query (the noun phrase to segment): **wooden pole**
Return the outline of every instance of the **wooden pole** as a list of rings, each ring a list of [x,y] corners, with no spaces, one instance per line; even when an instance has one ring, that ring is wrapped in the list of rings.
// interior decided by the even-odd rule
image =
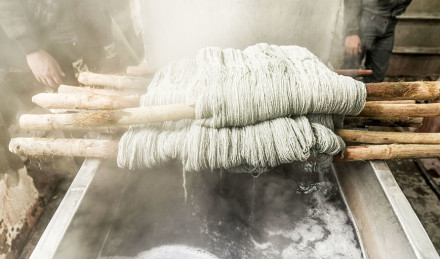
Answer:
[[[365,70],[347,69],[336,69],[332,71],[340,75],[348,76],[352,77],[363,76],[368,76],[373,74],[373,71],[371,70]]]
[[[82,112],[71,114],[56,114],[34,115],[22,115],[20,119],[20,124],[23,129],[42,129],[49,130],[89,126],[119,126],[135,124],[142,124],[154,122],[173,121],[184,119],[195,119],[195,104],[174,104],[168,105],[115,110],[88,112]],[[422,104],[367,104],[359,116],[364,117],[429,117],[440,116],[440,103]]]
[[[58,89],[58,93],[61,94],[93,94],[105,96],[131,96],[140,95],[140,92],[128,91],[124,91],[112,90],[102,89],[87,87],[81,87],[66,85],[60,85]]]
[[[40,93],[32,97],[32,102],[44,108],[53,109],[68,109],[103,110],[120,109],[124,108],[139,107],[140,103],[140,96],[136,95],[126,96],[114,96],[110,95],[88,94],[70,94],[48,93]]]
[[[69,139],[55,139],[33,138],[15,138],[10,141],[9,147],[10,151],[21,156],[31,156],[35,157],[46,156],[70,156],[89,157],[104,158],[116,156],[118,149],[118,141],[114,140]],[[351,146],[347,147],[343,154],[343,158],[339,155],[334,156],[335,161],[342,161],[381,160],[412,158],[434,158],[440,156],[440,145],[413,145],[409,144],[405,145],[391,144],[393,145],[381,145]]]
[[[35,138],[12,138],[9,145],[9,150],[13,153],[23,156],[28,157],[55,156],[66,156],[89,157],[101,158],[116,157],[118,150],[118,141],[112,140],[79,139],[57,139]]]
[[[390,145],[376,145],[354,146],[350,146],[343,152],[343,156],[339,155],[334,156],[334,161],[351,161],[374,160],[406,159],[411,158],[436,158],[440,157],[440,145],[406,144],[392,144]]]
[[[440,81],[427,82],[419,81],[417,82],[393,82],[371,83],[366,83],[367,97],[367,101],[380,101],[407,100],[430,101],[440,99]],[[146,88],[150,80],[140,77],[119,76],[99,74],[87,72],[82,72],[78,79],[81,83],[86,85],[105,86],[123,89],[146,89]]]
[[[93,86],[110,87],[120,89],[146,89],[150,80],[140,77],[133,77],[117,75],[107,75],[88,72],[81,72],[77,80],[84,85]]]
[[[369,103],[367,102],[364,108],[358,116],[363,117],[403,117],[401,116],[410,117],[433,117],[440,116],[440,103],[418,104],[385,104]]]
[[[154,74],[158,69],[153,67],[143,66],[128,66],[126,70],[127,75],[132,76],[149,76],[154,75]]]
[[[191,104],[173,104],[175,105],[159,106],[155,106],[117,110],[99,111],[78,113],[66,114],[46,114],[42,115],[32,114],[25,114],[20,117],[20,126],[24,129],[49,130],[66,129],[71,129],[92,126],[122,126],[136,124],[144,124],[156,122],[173,121],[184,119],[195,119],[195,106]]]
[[[367,100],[371,101],[390,100],[417,100],[422,101],[426,100],[429,101],[436,100],[440,98],[440,82],[436,81],[430,82],[417,81],[419,82],[394,82],[372,83],[366,83],[367,95]]]
[[[58,94],[52,93],[41,93],[34,96],[32,101],[42,107],[50,109],[86,109],[99,110],[129,108],[139,107],[140,103],[140,95],[133,92],[127,92],[111,90],[95,89],[87,87],[76,87],[63,85],[58,88]],[[370,101],[366,104],[414,104],[416,100],[398,100],[396,101]]]
[[[153,67],[145,66],[128,66],[126,70],[127,75],[132,76],[140,76],[151,75],[155,73],[158,69]],[[348,69],[347,69],[335,69],[334,72],[340,75],[351,76],[351,77],[358,76],[368,76],[373,74],[373,71],[371,70]]]
[[[414,100],[397,100],[395,101],[368,101],[365,103],[374,104],[414,104],[417,102]]]
[[[392,144],[396,143],[407,144],[440,144],[440,133],[424,133],[402,132],[392,132],[372,131],[350,130],[341,129],[336,131],[336,134],[340,136],[345,142],[361,143],[384,144]]]

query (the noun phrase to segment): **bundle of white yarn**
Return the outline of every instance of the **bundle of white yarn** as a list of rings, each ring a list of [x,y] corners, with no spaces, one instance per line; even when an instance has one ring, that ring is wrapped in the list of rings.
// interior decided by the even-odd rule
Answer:
[[[331,163],[332,156],[342,151],[346,147],[341,138],[334,134],[333,129],[341,127],[344,115],[356,115],[365,107],[366,91],[364,84],[349,77],[337,75],[325,66],[319,59],[306,49],[298,46],[280,46],[264,44],[257,44],[242,51],[233,49],[207,48],[200,50],[196,58],[174,62],[157,72],[146,93],[142,97],[141,106],[162,105],[178,103],[196,103],[196,120],[187,120],[132,126],[122,137],[119,144],[118,165],[132,169],[157,166],[171,159],[181,159],[185,171],[198,171],[204,169],[225,169],[237,172],[249,172],[296,161],[306,161],[310,156],[322,164]]]

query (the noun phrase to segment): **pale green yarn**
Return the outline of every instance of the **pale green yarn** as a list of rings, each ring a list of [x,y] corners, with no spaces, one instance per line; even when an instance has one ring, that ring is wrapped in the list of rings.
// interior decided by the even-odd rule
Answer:
[[[330,70],[315,56],[306,49],[295,46],[278,46],[263,44],[259,44],[248,48],[243,51],[230,49],[209,48],[200,52],[195,60],[200,68],[197,74],[198,81],[192,88],[205,90],[198,98],[196,104],[196,117],[203,125],[213,127],[238,126],[244,126],[271,119],[294,115],[319,114],[327,114],[356,115],[363,109],[366,96],[365,86],[360,82],[344,76],[340,76]],[[202,86],[212,86],[206,89]]]
[[[160,105],[176,103],[196,103],[196,120],[187,120],[135,126],[123,135],[119,144],[118,165],[132,169],[159,165],[171,159],[181,159],[186,171],[198,171],[204,169],[226,169],[238,172],[259,171],[265,168],[274,167],[280,164],[306,160],[311,156],[322,164],[329,164],[333,156],[344,149],[345,145],[341,138],[333,133],[334,128],[340,128],[345,114],[355,115],[362,111],[367,93],[363,84],[348,77],[340,76],[331,71],[306,49],[294,46],[281,46],[258,44],[242,51],[230,49],[208,48],[201,50],[194,60],[184,60],[172,63],[158,72],[141,100],[141,106]]]

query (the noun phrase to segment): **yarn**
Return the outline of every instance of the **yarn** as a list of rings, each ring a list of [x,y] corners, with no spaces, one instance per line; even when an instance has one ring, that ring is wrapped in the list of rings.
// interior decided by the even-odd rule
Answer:
[[[196,58],[174,62],[157,72],[149,86],[147,93],[141,97],[141,106],[162,105],[177,103],[196,103],[196,120],[185,120],[132,126],[122,137],[119,145],[118,166],[133,169],[159,165],[171,159],[181,159],[185,171],[198,171],[204,169],[226,169],[236,172],[260,171],[280,164],[307,160],[310,156],[323,165],[331,162],[332,156],[343,150],[345,145],[341,138],[334,134],[333,129],[342,127],[343,115],[357,115],[364,107],[367,91],[362,83],[345,76],[340,76],[330,70],[315,56],[304,48],[293,46],[279,46],[264,44],[257,44],[242,51],[233,49],[206,48],[201,50]]]

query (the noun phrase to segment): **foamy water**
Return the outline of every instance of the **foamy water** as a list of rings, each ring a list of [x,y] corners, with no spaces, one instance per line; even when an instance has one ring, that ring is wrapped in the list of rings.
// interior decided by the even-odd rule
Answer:
[[[166,245],[157,247],[150,250],[139,253],[136,257],[122,257],[118,256],[114,257],[102,257],[108,259],[132,259],[130,258],[137,259],[187,259],[185,258],[192,259],[219,259],[219,258],[204,250],[200,248],[196,248],[183,245]]]
[[[128,186],[126,196],[122,201],[119,216],[114,220],[114,224],[102,249],[101,258],[164,258],[187,258],[191,259],[218,258],[226,259],[233,258],[277,258],[363,258],[362,251],[351,219],[343,200],[332,172],[314,172],[309,168],[298,172],[298,167],[286,165],[264,174],[255,179],[250,175],[224,173],[220,174],[208,172],[193,174],[187,174],[188,202],[185,203],[180,180],[176,180],[177,175],[181,176],[179,168],[165,170],[155,173],[153,177],[142,172]]]

